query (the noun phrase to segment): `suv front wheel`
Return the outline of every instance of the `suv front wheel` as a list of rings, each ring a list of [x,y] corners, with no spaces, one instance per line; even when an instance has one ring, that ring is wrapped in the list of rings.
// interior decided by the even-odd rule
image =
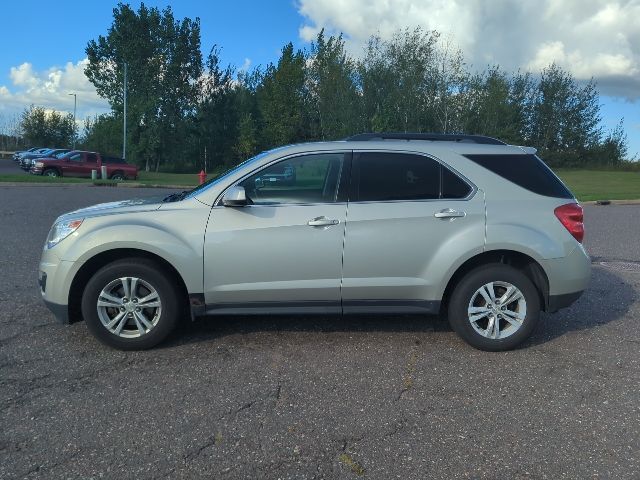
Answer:
[[[180,298],[168,275],[153,262],[146,259],[131,258],[117,261],[109,264],[97,271],[87,284],[82,297],[82,313],[89,329],[100,341],[110,346],[123,350],[146,349],[155,346],[167,337],[175,327],[182,311]]]
[[[540,303],[538,291],[530,279],[522,272],[510,266],[502,264],[483,265],[471,271],[465,275],[455,288],[449,302],[449,321],[452,327],[467,343],[476,348],[488,351],[502,351],[514,348],[530,336],[540,317]]]

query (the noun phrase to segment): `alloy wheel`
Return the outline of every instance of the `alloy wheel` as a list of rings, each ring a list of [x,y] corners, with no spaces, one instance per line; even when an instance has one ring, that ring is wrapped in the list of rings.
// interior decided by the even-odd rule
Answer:
[[[522,292],[515,286],[507,282],[495,281],[486,284],[479,288],[472,296],[467,308],[468,319],[471,325],[476,332],[484,337],[491,339],[504,339],[516,333],[521,327],[526,317],[526,300]]]
[[[102,325],[112,334],[125,338],[135,338],[147,334],[157,325],[162,313],[162,305],[160,297],[156,289],[145,280],[135,277],[124,277],[115,279],[107,284],[100,292],[97,302],[97,312]]]

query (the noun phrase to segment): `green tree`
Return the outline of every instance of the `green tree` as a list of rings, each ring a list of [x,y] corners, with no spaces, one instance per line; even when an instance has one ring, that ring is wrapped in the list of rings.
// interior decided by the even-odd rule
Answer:
[[[48,111],[41,107],[31,106],[23,112],[21,119],[20,126],[22,134],[28,145],[47,147],[71,147],[77,130],[72,114],[64,114],[54,111]]]
[[[307,91],[305,87],[305,68],[306,58],[303,51],[294,51],[293,43],[288,43],[282,50],[278,65],[268,64],[256,93],[258,104],[262,120],[262,146],[269,147],[288,144],[309,139],[308,98]]]
[[[602,130],[600,126],[599,99],[593,81],[582,87],[577,84],[572,75],[553,63],[552,65],[542,71],[532,109],[531,128],[531,142],[540,149],[542,155],[551,165],[577,166],[588,161],[588,152],[601,144]]]
[[[359,83],[362,94],[363,111],[366,129],[374,131],[389,131],[412,132],[438,131],[436,105],[438,83],[437,54],[439,35],[435,32],[426,32],[421,28],[399,30],[390,40],[384,40],[377,36],[372,36],[368,43],[364,57],[358,64]]]
[[[214,45],[207,58],[205,73],[199,81],[199,100],[195,120],[199,143],[198,154],[203,160],[206,171],[219,166],[232,163],[234,156],[234,147],[237,135],[238,116],[234,104],[234,88],[233,69],[229,66],[223,69],[220,64],[220,49]]]
[[[357,133],[364,127],[361,118],[361,97],[358,92],[356,80],[357,72],[355,62],[347,55],[342,35],[325,38],[323,29],[311,47],[311,55],[307,64],[307,73],[312,111],[310,114],[313,120],[314,130],[311,135],[315,138],[324,140],[331,139],[339,139],[351,134]]]
[[[90,118],[86,118],[84,125],[84,131],[80,143],[80,147],[85,150],[94,151],[113,156],[120,156],[122,153],[122,125],[123,121],[122,116],[117,116],[114,114],[105,114]]]
[[[511,77],[497,67],[493,67],[486,72],[469,77],[468,81],[460,94],[463,106],[461,132],[482,134],[501,139],[510,143],[523,144],[525,140],[532,87],[529,77],[519,75]]]
[[[127,96],[128,150],[136,162],[157,170],[163,163],[179,163],[182,150],[181,137],[188,129],[186,125],[195,109],[198,91],[198,81],[202,73],[202,56],[200,50],[200,21],[186,18],[181,21],[176,20],[170,7],[162,10],[141,5],[137,12],[128,5],[120,3],[113,11],[113,22],[107,34],[89,42],[86,51],[89,61],[85,73],[100,95],[108,100],[115,113],[121,116],[123,111],[123,87],[124,63],[128,68]]]

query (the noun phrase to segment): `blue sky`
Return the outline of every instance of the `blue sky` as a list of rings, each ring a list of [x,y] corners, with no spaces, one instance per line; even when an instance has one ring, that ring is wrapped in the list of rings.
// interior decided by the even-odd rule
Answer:
[[[162,8],[170,4],[176,17],[201,17],[202,47],[205,54],[214,43],[222,47],[222,60],[237,67],[263,65],[276,60],[283,45],[292,40],[297,47],[308,47],[308,42],[322,26],[331,32],[345,32],[350,50],[357,55],[370,34],[379,33],[384,36],[399,28],[418,25],[438,30],[453,39],[462,49],[468,62],[474,65],[498,64],[511,71],[519,68],[536,70],[554,60],[579,79],[596,78],[601,94],[603,125],[612,129],[623,116],[631,153],[640,156],[640,35],[634,19],[640,18],[640,2],[619,0],[584,0],[580,2],[541,0],[533,7],[518,0],[504,0],[502,9],[487,9],[483,0],[393,0],[259,0],[210,1],[181,0],[172,2],[148,0],[147,5]],[[60,0],[56,2],[22,0],[3,4],[3,27],[0,31],[0,45],[5,46],[0,53],[0,122],[32,102],[58,109],[73,109],[73,98],[66,95],[70,90],[78,92],[78,117],[105,111],[105,103],[98,97],[82,76],[86,42],[106,32],[111,23],[113,9],[116,3],[108,0],[80,1]],[[610,41],[602,42],[603,35],[610,35]],[[140,2],[129,2],[136,9]]]

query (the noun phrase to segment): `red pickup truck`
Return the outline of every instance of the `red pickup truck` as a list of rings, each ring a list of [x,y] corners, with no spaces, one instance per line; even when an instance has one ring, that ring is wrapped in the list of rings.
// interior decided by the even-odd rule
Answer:
[[[121,158],[102,156],[98,153],[94,152],[82,151],[75,150],[55,157],[37,159],[33,164],[30,170],[32,174],[56,177],[60,176],[71,177],[86,177],[90,178],[92,170],[97,170],[97,178],[101,178],[101,167],[104,165],[107,169],[107,178],[114,180],[136,179],[138,175],[138,167],[128,164]]]

